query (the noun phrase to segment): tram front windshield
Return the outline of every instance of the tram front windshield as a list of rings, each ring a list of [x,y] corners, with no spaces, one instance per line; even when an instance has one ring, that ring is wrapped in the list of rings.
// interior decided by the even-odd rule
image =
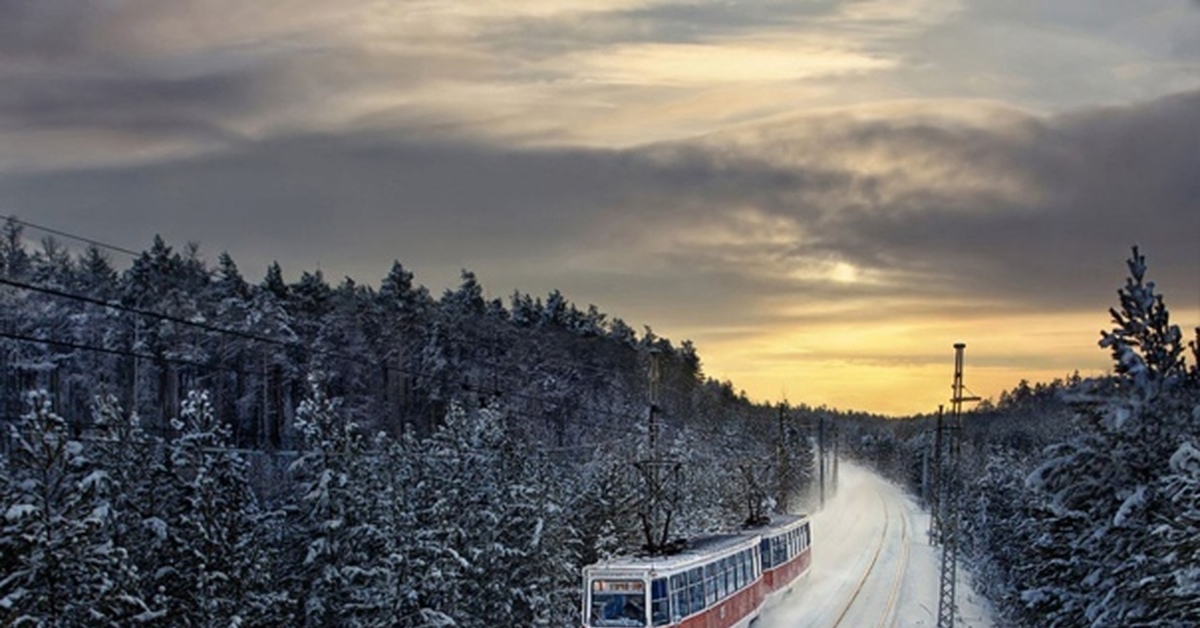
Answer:
[[[592,583],[589,604],[589,625],[596,627],[643,627],[647,626],[645,585],[642,581],[624,580],[597,580]]]

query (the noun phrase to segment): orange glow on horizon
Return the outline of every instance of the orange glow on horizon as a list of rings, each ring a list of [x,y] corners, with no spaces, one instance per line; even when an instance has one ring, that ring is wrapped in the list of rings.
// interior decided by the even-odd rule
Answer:
[[[709,377],[729,381],[755,401],[780,401],[895,416],[908,416],[936,411],[939,404],[948,404],[953,374],[953,343],[966,342],[965,381],[972,393],[993,401],[1023,379],[1035,383],[1066,377],[1077,371],[1084,376],[1106,373],[1112,361],[1107,353],[1097,345],[1099,330],[1107,328],[1107,314],[1075,313],[947,320],[928,319],[893,322],[824,323],[803,328],[767,330],[745,339],[705,339],[702,332],[694,336]]]

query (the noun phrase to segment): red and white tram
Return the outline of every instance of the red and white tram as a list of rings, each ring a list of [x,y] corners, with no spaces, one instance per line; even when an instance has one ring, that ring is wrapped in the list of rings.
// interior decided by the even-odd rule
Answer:
[[[811,531],[808,517],[786,515],[774,518],[770,524],[733,534],[708,536],[691,540],[682,552],[667,556],[623,557],[586,567],[583,573],[584,587],[583,624],[585,628],[631,628],[657,626],[685,628],[744,628],[757,618],[763,609],[787,591],[797,578],[807,573],[811,562]]]

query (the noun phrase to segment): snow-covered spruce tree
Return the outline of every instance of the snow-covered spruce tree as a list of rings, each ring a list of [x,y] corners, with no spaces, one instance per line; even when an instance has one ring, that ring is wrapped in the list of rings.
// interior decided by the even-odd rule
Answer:
[[[454,625],[469,628],[493,623],[506,625],[512,621],[509,589],[518,585],[500,568],[511,555],[512,549],[504,546],[499,538],[506,488],[499,458],[504,439],[502,426],[492,412],[470,412],[456,403],[450,409],[442,425],[429,440],[421,458],[423,491],[417,504],[420,526],[424,531],[423,543],[442,547],[430,567],[430,581],[421,584],[419,594],[424,606],[436,609],[453,619]]]
[[[278,620],[279,594],[273,592],[269,566],[265,562],[258,525],[261,518],[255,497],[248,482],[246,465],[238,453],[230,448],[231,430],[218,420],[207,392],[191,391],[184,402],[176,428],[181,434],[171,445],[173,491],[181,497],[178,509],[169,524],[173,558],[168,620],[171,625],[204,626],[257,625]]]
[[[22,539],[9,535],[8,509],[17,503],[17,495],[13,480],[9,470],[9,462],[7,449],[0,449],[4,455],[0,455],[0,583],[6,583],[9,574],[15,573],[21,565],[20,556],[20,549],[23,545]],[[12,619],[8,614],[8,607],[0,601],[0,619]],[[7,432],[0,434],[0,447],[6,447],[9,436]],[[0,590],[9,585],[0,584]],[[14,517],[20,515],[20,512],[13,512]]]
[[[0,622],[7,626],[125,626],[153,615],[133,589],[134,571],[123,549],[113,544],[111,537],[110,485],[108,476],[85,456],[83,444],[70,438],[64,420],[52,412],[49,396],[41,392],[30,395],[30,410],[10,433],[13,445],[9,483],[3,495],[3,530],[6,571],[0,575]]]
[[[1200,450],[1193,439],[1180,445],[1169,461],[1170,469],[1159,485],[1162,500],[1169,508],[1151,527],[1151,534],[1154,541],[1148,566],[1150,574],[1143,582],[1137,583],[1144,596],[1152,599],[1154,620],[1159,626],[1186,626],[1200,616]],[[1200,422],[1200,411],[1193,417]]]
[[[440,612],[453,625],[465,628],[495,625],[560,626],[574,618],[573,594],[578,582],[571,535],[547,466],[538,463],[504,432],[501,412],[490,409],[470,411],[456,404],[448,413],[444,424],[424,445],[416,462],[419,491],[414,505],[419,533],[414,549],[426,564],[426,577],[415,586],[421,609]]]
[[[994,602],[1002,624],[1019,625],[1022,604],[1014,573],[1039,561],[1052,560],[1039,566],[1053,569],[1063,560],[1063,556],[1052,556],[1053,548],[1038,545],[1042,530],[1034,523],[1039,520],[1038,514],[1045,507],[1044,500],[1026,486],[1025,479],[1031,470],[1032,462],[1020,453],[1003,447],[995,447],[984,456],[984,469],[971,474],[971,488],[964,497],[964,533],[959,537],[966,543],[962,549],[971,555],[975,589]]]
[[[491,568],[492,577],[502,581],[507,573],[513,584],[496,591],[509,599],[503,607],[510,613],[510,622],[535,628],[554,628],[571,624],[577,619],[579,554],[578,534],[570,525],[570,518],[564,508],[563,470],[543,455],[528,451],[523,444],[507,438],[501,451],[501,467],[505,474],[503,499],[500,505],[502,518],[497,541],[510,551],[500,553]]]
[[[1164,497],[1163,480],[1170,473],[1169,462],[1187,433],[1193,414],[1180,393],[1185,376],[1180,329],[1170,324],[1168,311],[1153,282],[1145,281],[1146,263],[1136,247],[1128,263],[1130,277],[1120,292],[1120,309],[1112,309],[1114,329],[1102,333],[1101,345],[1113,352],[1115,376],[1079,398],[1082,435],[1050,449],[1050,459],[1031,475],[1028,482],[1047,496],[1050,504],[1039,523],[1043,532],[1035,545],[1045,554],[1024,568],[1024,596],[1032,620],[1044,626],[1172,625],[1157,613],[1163,588],[1155,583],[1169,574],[1172,566],[1155,558],[1158,541],[1152,533],[1155,527],[1172,519],[1172,502]]]
[[[160,580],[168,571],[163,569],[172,509],[177,500],[171,482],[166,448],[162,439],[145,432],[136,413],[124,411],[113,395],[102,395],[95,398],[92,411],[95,433],[89,447],[95,464],[106,473],[111,490],[112,519],[109,534],[114,544],[127,552],[136,572],[136,589],[139,596],[155,611],[142,619],[155,619],[164,614],[163,604],[155,600],[161,596]]]
[[[1127,262],[1130,273],[1125,286],[1119,291],[1120,309],[1109,308],[1115,327],[1109,331],[1102,332],[1101,347],[1110,349],[1113,357],[1117,385],[1127,393],[1125,397],[1134,404],[1151,402],[1163,396],[1164,391],[1178,385],[1185,374],[1184,350],[1180,328],[1170,323],[1170,316],[1161,294],[1156,294],[1155,283],[1145,279],[1147,267],[1145,257],[1134,246],[1132,256]]]
[[[622,442],[614,446],[598,448],[592,458],[576,467],[566,494],[571,496],[569,509],[573,528],[581,545],[580,563],[584,565],[608,559],[629,548],[634,548],[645,541],[636,521],[637,500],[642,492],[641,480],[632,471],[627,451],[637,450],[634,442]]]
[[[1200,326],[1195,329],[1196,338],[1189,343],[1192,352],[1193,362],[1190,372],[1191,382],[1193,390],[1200,389]]]
[[[337,402],[325,394],[318,374],[310,377],[310,396],[300,405],[296,421],[306,451],[290,467],[297,489],[292,535],[299,556],[291,582],[291,594],[298,605],[297,614],[306,626],[365,626],[388,625],[391,602],[387,585],[388,540],[394,531],[382,529],[374,518],[380,510],[376,494],[372,494],[370,479],[384,471],[371,466],[373,457],[354,423],[342,419]]]
[[[372,502],[376,508],[375,523],[384,533],[383,567],[378,581],[381,611],[390,626],[405,628],[453,625],[452,621],[437,611],[423,606],[419,590],[423,581],[430,575],[429,566],[435,564],[441,548],[424,544],[422,540],[425,532],[418,525],[414,505],[421,490],[420,477],[413,460],[421,446],[409,432],[394,441],[382,433],[374,438],[375,472],[366,481],[362,489],[375,498]]]

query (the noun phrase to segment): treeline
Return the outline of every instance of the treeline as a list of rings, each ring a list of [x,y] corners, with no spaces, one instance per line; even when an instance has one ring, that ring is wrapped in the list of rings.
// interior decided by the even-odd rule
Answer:
[[[1100,345],[1113,355],[1113,371],[1108,377],[1084,379],[1077,376],[1033,386],[1026,382],[964,416],[958,490],[961,497],[962,529],[960,545],[973,566],[977,587],[993,601],[1005,626],[1191,626],[1200,615],[1200,365],[1200,329],[1196,340],[1186,344],[1178,326],[1171,324],[1167,305],[1147,276],[1146,261],[1136,248],[1128,264],[1130,275],[1112,312],[1113,328],[1102,332]],[[903,422],[864,422],[852,442],[856,453],[918,494],[928,487],[935,418],[925,417]]]
[[[178,252],[158,238],[122,272],[94,245],[77,256],[51,238],[29,251],[19,221],[9,220],[0,239],[0,515],[0,624],[9,625],[563,626],[578,622],[579,568],[603,556],[638,547],[646,490],[633,462],[646,458],[650,364],[659,362],[658,455],[678,463],[661,504],[673,512],[676,535],[733,527],[771,495],[802,499],[813,461],[808,428],[819,409],[789,411],[753,404],[726,383],[705,378],[695,348],[633,328],[591,307],[581,311],[556,291],[541,299],[515,293],[508,304],[486,299],[474,275],[464,271],[461,285],[435,299],[397,262],[376,289],[347,280],[331,287],[317,271],[288,284],[275,264],[258,284],[247,281],[227,254],[211,269],[193,244]]]

